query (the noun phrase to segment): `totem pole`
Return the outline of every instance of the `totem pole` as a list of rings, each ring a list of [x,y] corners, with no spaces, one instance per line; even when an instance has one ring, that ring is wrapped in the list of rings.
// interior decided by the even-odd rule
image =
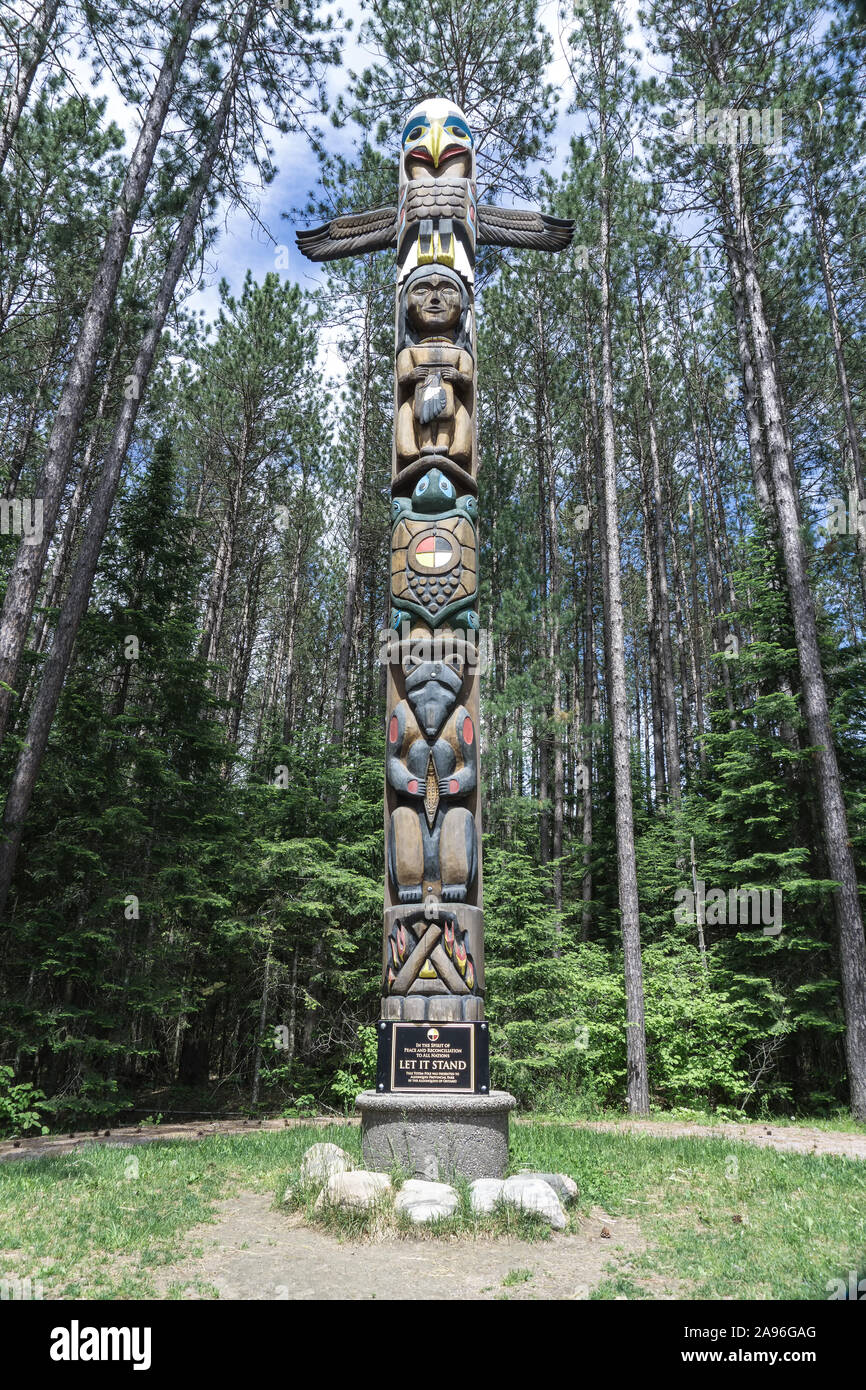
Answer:
[[[478,514],[474,273],[476,244],[556,251],[570,244],[574,224],[537,213],[477,204],[474,139],[464,114],[448,100],[430,99],[414,108],[403,127],[398,205],[341,217],[297,236],[299,247],[311,260],[330,260],[394,247],[397,253],[395,411],[392,465],[390,620],[385,787],[386,872],[382,990],[377,1091],[358,1098],[365,1126],[365,1156],[393,1162],[395,1136],[388,1130],[383,1145],[367,1144],[371,1108],[388,1127],[388,1103],[404,1118],[412,1095],[428,1112],[432,1093],[451,1100],[452,1120],[460,1120],[468,1101],[491,1102],[484,1002],[484,970],[479,763]],[[417,1115],[412,1136],[401,1135],[399,1147],[429,1177],[427,1157],[418,1155]]]

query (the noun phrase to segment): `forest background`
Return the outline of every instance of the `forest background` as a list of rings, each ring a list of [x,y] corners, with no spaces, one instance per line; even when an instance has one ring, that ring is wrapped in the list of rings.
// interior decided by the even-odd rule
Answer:
[[[0,861],[0,1124],[9,1131],[173,1113],[294,1113],[348,1105],[370,1077],[381,970],[383,732],[392,411],[394,258],[391,252],[312,271],[294,249],[293,228],[395,200],[399,128],[416,99],[443,93],[461,104],[478,139],[480,195],[575,218],[574,246],[560,257],[486,251],[479,259],[479,364],[484,882],[493,1079],[527,1106],[577,1114],[624,1107],[866,1116],[866,961],[860,895],[866,849],[866,487],[861,439],[866,401],[863,92],[866,25],[849,5],[657,0],[638,12],[604,0],[562,6],[527,0],[363,0],[355,13],[255,0],[18,0],[0,10],[0,578],[0,785],[5,804]],[[635,1077],[626,1039],[635,1026],[646,1039],[646,1072]]]

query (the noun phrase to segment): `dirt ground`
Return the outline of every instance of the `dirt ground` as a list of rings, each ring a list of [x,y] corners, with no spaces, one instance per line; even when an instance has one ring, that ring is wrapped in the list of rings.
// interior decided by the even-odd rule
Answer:
[[[157,1141],[193,1140],[220,1134],[245,1134],[268,1130],[279,1130],[290,1127],[357,1126],[360,1119],[329,1115],[303,1119],[235,1120],[173,1124],[125,1126],[114,1129],[71,1132],[64,1136],[38,1136],[0,1142],[0,1161],[51,1156],[72,1152],[78,1147],[98,1143],[125,1147]]]
[[[157,1286],[162,1297],[270,1300],[465,1299],[477,1300],[581,1300],[616,1269],[627,1270],[629,1257],[646,1248],[637,1219],[613,1218],[594,1206],[576,1234],[552,1234],[550,1241],[531,1243],[515,1240],[403,1240],[390,1236],[376,1242],[354,1243],[305,1226],[300,1218],[273,1209],[271,1196],[247,1193],[219,1205],[216,1225],[205,1225],[190,1233],[189,1245],[204,1252],[160,1272]],[[866,1159],[866,1136],[801,1127],[726,1124],[717,1126],[629,1120],[574,1125],[606,1132],[629,1131],[661,1137],[723,1138],[786,1151],[829,1154]],[[652,1299],[679,1299],[685,1292],[677,1283],[643,1273],[635,1279]]]
[[[390,1233],[375,1241],[352,1242],[306,1226],[300,1216],[274,1208],[272,1195],[246,1192],[216,1205],[214,1220],[187,1233],[179,1261],[156,1272],[157,1296],[170,1299],[293,1300],[451,1299],[584,1300],[613,1271],[628,1272],[629,1258],[646,1248],[637,1219],[612,1217],[595,1207],[580,1221],[580,1230],[535,1243],[508,1239],[402,1239]],[[866,1136],[799,1126],[744,1124],[699,1125],[690,1123],[624,1119],[619,1121],[575,1123],[572,1127],[608,1132],[630,1132],[664,1138],[698,1137],[750,1143],[783,1151],[866,1159]],[[159,1140],[193,1140],[217,1133],[244,1134],[274,1128],[356,1122],[321,1116],[310,1120],[282,1120],[129,1127],[111,1131],[82,1132],[62,1137],[25,1139],[0,1143],[0,1161],[67,1153],[84,1144],[142,1144]],[[652,1300],[688,1297],[685,1288],[642,1271],[632,1277]]]
[[[192,1299],[215,1297],[232,1300],[441,1300],[446,1299],[583,1300],[607,1274],[605,1267],[615,1257],[617,1263],[644,1248],[638,1222],[628,1218],[613,1219],[596,1207],[582,1220],[580,1234],[553,1234],[548,1241],[386,1238],[356,1243],[305,1226],[299,1216],[274,1210],[272,1196],[247,1193],[217,1206],[218,1224],[205,1224],[189,1233],[188,1243],[204,1253],[158,1271],[157,1286],[161,1297]],[[651,1298],[676,1298],[678,1292],[660,1279],[640,1279]],[[519,1270],[518,1282],[502,1282]]]
[[[610,1122],[580,1122],[572,1127],[613,1133],[632,1132],[665,1138],[696,1138],[723,1139],[746,1142],[762,1147],[769,1147],[784,1152],[840,1156],[855,1159],[866,1159],[866,1136],[838,1131],[826,1131],[804,1126],[774,1126],[762,1123],[705,1125],[661,1121],[624,1119]]]

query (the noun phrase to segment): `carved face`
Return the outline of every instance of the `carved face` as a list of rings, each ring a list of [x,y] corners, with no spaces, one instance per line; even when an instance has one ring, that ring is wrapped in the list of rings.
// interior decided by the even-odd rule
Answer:
[[[456,705],[462,688],[463,660],[459,655],[453,654],[442,661],[423,661],[417,664],[407,661],[404,665],[404,671],[409,667],[406,677],[406,696],[417,719],[428,738],[434,738]]]
[[[419,334],[442,334],[456,329],[461,311],[461,295],[459,289],[452,281],[434,273],[416,281],[409,287],[407,308],[409,321]]]
[[[417,512],[441,512],[454,505],[456,495],[454,485],[437,469],[433,469],[420,479],[412,495],[412,507]]]
[[[471,177],[473,137],[465,117],[460,109],[450,101],[436,98],[419,103],[410,114],[404,126],[402,140],[407,179],[433,179],[443,176],[448,178]]]

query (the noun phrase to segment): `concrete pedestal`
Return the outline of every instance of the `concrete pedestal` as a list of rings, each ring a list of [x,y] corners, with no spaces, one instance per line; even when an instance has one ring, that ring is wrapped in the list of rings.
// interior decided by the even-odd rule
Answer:
[[[370,1171],[388,1171],[397,1166],[417,1177],[436,1181],[462,1175],[468,1179],[504,1176],[508,1161],[509,1114],[518,1104],[510,1093],[494,1091],[487,1095],[398,1094],[367,1091],[357,1096],[356,1107],[361,1114],[363,1164]]]

